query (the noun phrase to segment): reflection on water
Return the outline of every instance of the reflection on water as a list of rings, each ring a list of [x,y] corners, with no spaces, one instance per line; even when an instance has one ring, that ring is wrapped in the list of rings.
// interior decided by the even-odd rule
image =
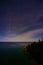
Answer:
[[[0,65],[31,65],[31,60],[33,63],[34,61],[32,61],[33,59],[31,58],[31,56],[29,55],[29,60],[28,57],[24,54],[24,48],[23,48],[24,47],[24,44],[19,43],[19,44],[16,43],[16,44],[12,43],[10,44],[10,43],[7,44],[7,43],[3,43],[2,44],[0,43]],[[36,65],[32,63],[33,65]],[[19,45],[20,44],[20,45]],[[27,45],[27,44],[26,45]],[[17,45],[17,46],[16,46]],[[21,45],[21,46],[20,45]],[[8,47],[9,46],[9,47]]]
[[[25,46],[31,43],[27,43],[17,42],[0,42],[0,48],[12,48],[23,47],[25,44]]]

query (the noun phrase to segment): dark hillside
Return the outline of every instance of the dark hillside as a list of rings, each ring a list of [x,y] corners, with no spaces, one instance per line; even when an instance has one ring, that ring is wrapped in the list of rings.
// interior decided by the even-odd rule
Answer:
[[[29,54],[29,52],[31,56],[37,61],[39,65],[43,65],[43,41],[38,40],[40,41],[38,42],[33,42],[29,47],[29,45],[26,47],[27,51],[27,57]]]

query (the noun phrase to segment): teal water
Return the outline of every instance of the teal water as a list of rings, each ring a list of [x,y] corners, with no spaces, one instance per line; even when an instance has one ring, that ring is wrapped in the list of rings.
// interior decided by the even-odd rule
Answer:
[[[5,49],[1,52],[0,53],[0,62],[1,60],[0,64],[3,65],[1,64],[8,65],[37,65],[37,62],[29,55],[30,56],[25,55],[25,54],[22,48],[19,48],[15,49],[11,49],[13,50]]]

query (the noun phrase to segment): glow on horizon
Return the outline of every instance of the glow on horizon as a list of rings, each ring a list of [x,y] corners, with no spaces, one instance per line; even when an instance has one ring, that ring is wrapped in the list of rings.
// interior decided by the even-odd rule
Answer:
[[[30,31],[23,33],[22,34],[15,37],[11,37],[7,36],[3,38],[0,39],[0,42],[26,42],[33,41],[37,41],[39,39],[37,38],[33,38],[34,36],[40,33],[43,33],[43,28],[41,29],[39,29]],[[32,38],[32,36],[33,36],[33,37]]]

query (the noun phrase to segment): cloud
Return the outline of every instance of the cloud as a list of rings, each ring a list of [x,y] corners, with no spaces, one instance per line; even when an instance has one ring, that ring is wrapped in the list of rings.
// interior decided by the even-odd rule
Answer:
[[[1,5],[0,18],[0,41],[13,41],[11,42],[16,41],[14,42],[18,41],[20,42],[23,41],[31,41],[36,40],[36,36],[40,33],[40,34],[43,33],[43,2],[40,0],[41,1],[36,0],[32,0],[34,1],[30,0],[24,2],[24,0],[18,0],[20,1],[13,0],[12,1],[11,0],[9,4],[9,1],[4,1],[3,4],[4,5],[0,4]],[[2,1],[0,1],[0,3],[2,3]],[[37,4],[36,5],[36,3],[37,3]],[[41,28],[42,28],[42,29],[41,30]],[[3,37],[3,38],[2,39],[2,37]],[[37,38],[38,40],[38,37]]]
[[[7,37],[7,36],[3,38],[0,38],[0,41],[5,42],[26,42],[33,41],[37,41],[38,39],[39,38],[34,38],[34,36],[40,33],[40,34],[43,33],[43,27],[42,29],[38,29],[31,31],[30,31],[23,33],[22,34],[15,37]]]

